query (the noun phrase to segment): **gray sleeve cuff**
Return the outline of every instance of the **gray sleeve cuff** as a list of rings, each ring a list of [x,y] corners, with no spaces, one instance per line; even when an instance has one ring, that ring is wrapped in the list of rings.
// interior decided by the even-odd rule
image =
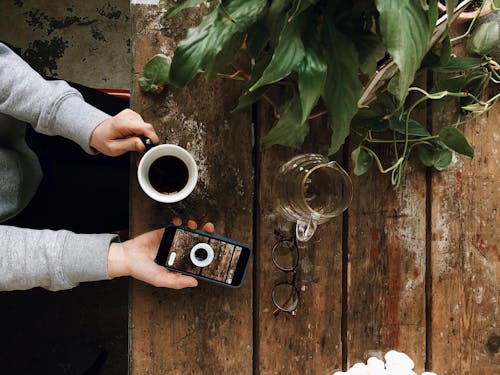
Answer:
[[[61,267],[64,273],[64,278],[68,284],[75,285],[81,282],[104,280],[110,279],[107,269],[108,256],[110,243],[118,240],[118,236],[113,234],[76,234],[68,231],[65,241]]]
[[[77,95],[69,95],[62,98],[57,107],[57,111],[54,115],[54,120],[57,127],[56,133],[75,142],[81,146],[84,151],[90,154],[94,154],[97,152],[90,147],[90,139],[93,132],[96,127],[105,120],[112,117],[87,103]]]

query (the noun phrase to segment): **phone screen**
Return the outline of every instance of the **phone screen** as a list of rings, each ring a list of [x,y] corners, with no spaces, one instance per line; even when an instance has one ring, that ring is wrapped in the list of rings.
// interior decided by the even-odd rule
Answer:
[[[178,228],[174,233],[169,251],[164,259],[164,265],[169,268],[194,275],[197,275],[231,285],[240,283],[243,276],[245,266],[249,255],[248,250],[238,245],[190,231],[186,231]],[[207,255],[204,249],[213,250],[213,258],[206,266],[198,266],[192,262],[192,250],[197,247],[201,247],[203,255]],[[203,245],[198,244],[206,244],[209,246]]]

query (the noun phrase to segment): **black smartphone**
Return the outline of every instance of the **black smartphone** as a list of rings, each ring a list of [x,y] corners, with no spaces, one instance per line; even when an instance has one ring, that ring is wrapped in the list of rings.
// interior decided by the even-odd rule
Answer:
[[[240,287],[245,277],[251,256],[251,250],[249,246],[235,241],[231,239],[196,230],[181,226],[167,225],[154,262],[170,270],[178,272],[203,280],[234,288]]]

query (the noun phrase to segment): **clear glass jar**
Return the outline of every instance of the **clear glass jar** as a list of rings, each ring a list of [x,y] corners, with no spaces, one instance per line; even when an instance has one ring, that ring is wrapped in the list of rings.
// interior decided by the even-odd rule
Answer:
[[[328,160],[326,156],[319,154],[303,154],[293,158],[281,166],[273,182],[273,190],[276,201],[275,211],[289,221],[296,222],[296,232],[297,240],[304,242],[309,240],[315,232],[317,226],[342,213],[348,206],[352,199],[352,183],[350,177],[337,162]]]

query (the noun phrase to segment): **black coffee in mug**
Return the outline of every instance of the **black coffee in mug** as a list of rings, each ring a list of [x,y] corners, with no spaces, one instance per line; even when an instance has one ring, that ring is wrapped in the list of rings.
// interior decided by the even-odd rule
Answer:
[[[160,157],[153,162],[150,167],[148,176],[152,187],[160,193],[167,194],[178,192],[182,190],[186,185],[188,181],[189,175],[188,169],[185,163],[180,159],[174,156],[168,156],[170,155]]]

